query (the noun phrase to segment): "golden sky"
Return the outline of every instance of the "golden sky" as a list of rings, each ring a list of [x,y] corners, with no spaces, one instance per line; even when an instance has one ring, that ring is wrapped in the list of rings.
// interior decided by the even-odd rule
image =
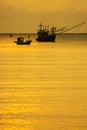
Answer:
[[[15,1],[9,0],[4,0],[0,2],[0,31],[1,33],[6,32],[36,32],[38,27],[38,25],[41,21],[43,24],[50,25],[54,25],[58,28],[64,27],[64,26],[68,27],[72,26],[76,24],[78,24],[84,21],[87,21],[87,0],[13,0]],[[86,24],[80,27],[80,28],[73,31],[71,32],[87,32],[87,22]]]

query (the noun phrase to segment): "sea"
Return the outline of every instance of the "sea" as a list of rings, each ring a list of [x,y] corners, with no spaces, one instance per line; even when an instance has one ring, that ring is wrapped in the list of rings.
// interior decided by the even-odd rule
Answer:
[[[0,130],[87,130],[87,35],[86,33],[74,34],[75,33],[57,35],[55,42],[38,42],[35,40],[37,36],[36,34],[29,34],[32,41],[31,45],[17,45],[14,41],[19,37],[24,37],[27,41],[28,34],[23,34],[17,33],[19,34],[13,34],[12,36],[8,34],[0,34]]]

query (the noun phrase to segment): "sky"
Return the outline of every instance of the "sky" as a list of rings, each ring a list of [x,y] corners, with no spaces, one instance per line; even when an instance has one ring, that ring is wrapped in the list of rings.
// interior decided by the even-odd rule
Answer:
[[[3,0],[1,1],[0,2],[0,33],[20,33],[37,32],[38,26],[41,23],[51,26],[56,26],[57,28],[58,29],[62,27],[64,27],[68,28],[81,23],[85,21],[86,23],[78,28],[68,32],[80,32],[87,33],[87,4],[87,0],[13,0]]]

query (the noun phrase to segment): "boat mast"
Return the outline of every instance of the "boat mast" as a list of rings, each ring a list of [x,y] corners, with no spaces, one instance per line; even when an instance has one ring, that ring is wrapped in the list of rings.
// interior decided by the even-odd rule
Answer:
[[[39,27],[39,31],[42,31],[43,27],[42,23],[40,23]]]
[[[54,34],[56,33],[56,27],[53,26],[51,29],[51,33]]]

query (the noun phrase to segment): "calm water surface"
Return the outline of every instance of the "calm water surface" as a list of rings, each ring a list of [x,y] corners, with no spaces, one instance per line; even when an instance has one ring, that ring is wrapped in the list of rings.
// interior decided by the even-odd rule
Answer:
[[[17,45],[12,41],[15,41],[17,36],[10,37],[7,35],[1,35],[0,38],[0,130],[87,130],[87,34],[83,35],[68,35],[58,36],[55,43],[40,43],[35,41],[35,36],[31,36],[33,40],[30,46],[26,45],[20,46],[22,45]]]

